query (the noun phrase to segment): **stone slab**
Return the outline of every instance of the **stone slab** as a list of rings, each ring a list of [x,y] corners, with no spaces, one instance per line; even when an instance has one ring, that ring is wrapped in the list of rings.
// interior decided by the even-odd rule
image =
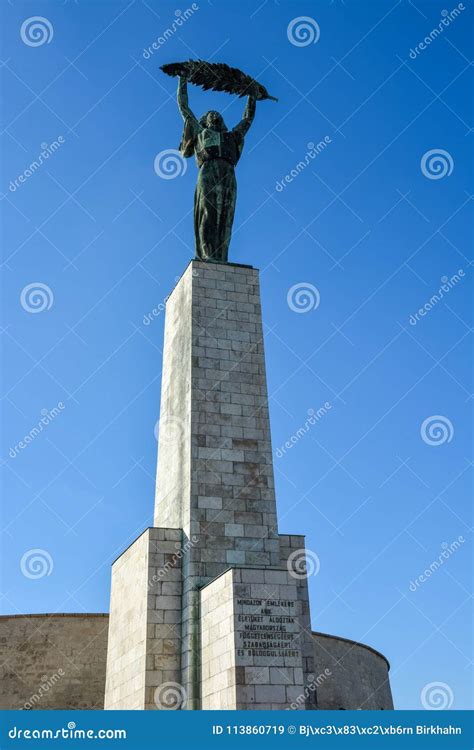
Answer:
[[[294,580],[286,569],[267,570],[246,568],[232,568],[201,589],[201,631],[202,709],[228,709],[249,710],[305,708],[304,695],[304,682],[302,644],[302,632],[300,623],[301,605]]]
[[[182,708],[186,697],[180,685],[181,677],[180,657],[182,596],[182,561],[184,549],[181,529],[148,528],[112,565],[112,579],[105,693],[105,709],[167,710],[175,707],[177,701]]]

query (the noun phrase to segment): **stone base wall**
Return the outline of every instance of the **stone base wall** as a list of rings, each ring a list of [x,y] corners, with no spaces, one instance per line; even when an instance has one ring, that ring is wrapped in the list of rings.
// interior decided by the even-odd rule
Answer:
[[[182,574],[181,569],[182,547],[182,535],[180,529],[167,529],[149,528],[113,563],[112,572],[110,628],[108,647],[105,704],[105,709],[152,710],[171,708],[169,704],[181,699],[174,689],[168,690],[169,684],[179,684],[181,677],[180,663]]]
[[[64,709],[104,709],[105,672],[108,626],[108,614],[38,614],[32,615],[0,616],[0,709],[31,710]]]
[[[318,697],[317,690],[312,689],[316,668],[313,639],[312,635],[308,583],[308,571],[313,562],[307,555],[305,547],[305,535],[279,535],[280,545],[280,565],[286,568],[296,586],[299,609],[299,634],[298,638],[302,654],[304,681],[304,705],[307,711],[317,709]],[[292,701],[293,708],[300,707],[301,694],[297,704]]]
[[[114,563],[112,569],[110,604],[110,621],[108,645],[105,699],[105,708],[126,708],[131,710],[144,708],[147,611],[147,588],[146,584],[148,569],[148,532],[144,532]]]
[[[315,685],[318,696],[318,710],[394,710],[389,677],[389,664],[383,655],[369,647],[351,640],[320,633],[313,633],[314,655],[317,671],[315,678]]]
[[[201,680],[202,709],[275,710],[289,708],[304,692],[304,679],[300,617],[302,604],[298,601],[296,584],[286,569],[232,568],[203,588],[201,592]],[[303,701],[297,708],[306,708]]]
[[[32,614],[34,615],[0,616],[0,709],[24,710],[69,709],[104,709],[108,614]],[[314,685],[305,686],[305,694],[317,691],[319,708],[333,710],[348,709],[377,710],[393,710],[393,703],[389,680],[389,664],[383,655],[365,645],[322,633],[313,633],[315,668]]]
[[[182,529],[185,540],[194,539],[193,547],[183,559],[183,573],[181,663],[181,684],[186,693],[188,710],[200,708],[199,673],[199,589],[233,566],[280,566],[280,557],[275,498],[258,270],[248,266],[192,260],[167,300],[166,309],[155,511],[155,525],[173,524]]]

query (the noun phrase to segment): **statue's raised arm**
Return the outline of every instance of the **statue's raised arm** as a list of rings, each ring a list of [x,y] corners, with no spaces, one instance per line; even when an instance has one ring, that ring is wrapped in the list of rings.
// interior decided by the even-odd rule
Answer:
[[[256,100],[254,96],[249,96],[247,102],[241,121],[234,127],[233,132],[240,134],[242,137],[246,135],[254,119],[256,110]]]
[[[188,118],[194,120],[197,124],[197,119],[191,109],[190,109],[188,100],[187,81],[184,76],[180,76],[178,84],[177,99],[178,107],[183,118],[186,121]]]

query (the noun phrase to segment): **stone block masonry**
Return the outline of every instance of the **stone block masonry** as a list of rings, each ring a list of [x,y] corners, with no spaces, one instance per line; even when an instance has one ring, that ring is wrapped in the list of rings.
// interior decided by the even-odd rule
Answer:
[[[103,709],[109,614],[64,614],[0,615],[0,708],[6,710],[38,710],[51,709],[60,710]],[[309,693],[318,692],[318,708],[334,710],[393,710],[387,660],[372,648],[356,642],[322,633],[313,633],[314,652],[318,670],[312,683],[305,689],[302,699],[295,702],[295,707],[299,707]],[[168,698],[172,708],[181,697],[179,686],[169,684],[158,694]]]
[[[280,565],[289,571],[296,586],[297,598],[300,604],[299,619],[300,633],[299,637],[303,663],[303,670],[305,677],[304,703],[307,710],[314,710],[317,706],[317,693],[313,686],[312,690],[307,687],[313,685],[316,669],[320,670],[314,657],[314,649],[313,636],[311,628],[311,620],[306,561],[305,539],[304,535],[279,535],[281,560]]]
[[[107,648],[108,614],[66,614],[51,613],[44,614],[0,616],[0,710],[45,710],[60,709],[83,710],[102,710],[104,705],[105,665]]]
[[[301,604],[297,597],[297,585],[286,569],[232,568],[201,589],[202,709],[225,709],[256,710],[287,709],[293,705],[299,709],[304,709],[305,683],[300,622]]]
[[[184,697],[173,686],[180,684],[181,676],[180,662],[182,573],[182,533],[180,529],[162,529],[152,528],[146,530],[114,563],[112,569],[111,603],[106,675],[105,709],[164,709],[175,708],[175,702],[184,703]]]
[[[169,524],[183,529],[183,539],[198,538],[183,560],[182,674],[189,708],[200,708],[199,635],[199,588],[233,565],[280,566],[280,556],[275,500],[258,272],[251,267],[192,261],[167,301],[160,419],[155,521],[157,527]]]
[[[188,537],[196,533],[203,537],[201,546],[209,547],[205,536],[211,541],[215,559],[206,562],[220,564],[235,563],[235,552],[242,552],[247,564],[279,565],[276,515],[260,301],[257,270],[247,267],[192,261],[167,302],[161,403],[155,520],[155,526],[162,526],[172,520],[174,527],[181,527]],[[216,566],[210,576],[219,573]],[[251,541],[241,544],[242,537]]]
[[[295,707],[308,710],[316,708],[316,691],[308,687],[313,684],[315,671],[303,537],[278,535],[258,271],[252,267],[192,260],[168,299],[166,313],[154,527],[146,531],[113,565],[110,627],[105,708],[186,709],[220,708],[271,709]],[[175,544],[180,547],[179,561],[150,589],[149,584]]]
[[[304,536],[278,534],[258,274],[253,267],[197,261],[191,262],[167,301],[166,314],[154,527],[145,530],[113,564],[107,657],[105,670],[105,624],[91,615],[0,618],[0,665],[6,687],[0,692],[3,707],[85,708],[100,708],[105,671],[105,709],[159,710],[238,709],[392,708],[386,660],[363,646],[311,632]],[[319,706],[316,691],[323,691]]]

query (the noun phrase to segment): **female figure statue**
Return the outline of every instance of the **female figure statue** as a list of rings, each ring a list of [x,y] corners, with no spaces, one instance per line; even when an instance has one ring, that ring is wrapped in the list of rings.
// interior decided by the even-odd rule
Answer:
[[[229,132],[220,113],[215,111],[209,111],[198,120],[188,106],[187,80],[180,75],[178,87],[178,106],[184,121],[184,127],[180,150],[184,157],[189,158],[194,154],[199,171],[194,200],[194,219],[196,255],[200,260],[226,263],[231,235],[235,209],[237,188],[234,170],[243,150],[245,136],[253,121],[256,107],[256,98],[249,96],[242,120]]]

